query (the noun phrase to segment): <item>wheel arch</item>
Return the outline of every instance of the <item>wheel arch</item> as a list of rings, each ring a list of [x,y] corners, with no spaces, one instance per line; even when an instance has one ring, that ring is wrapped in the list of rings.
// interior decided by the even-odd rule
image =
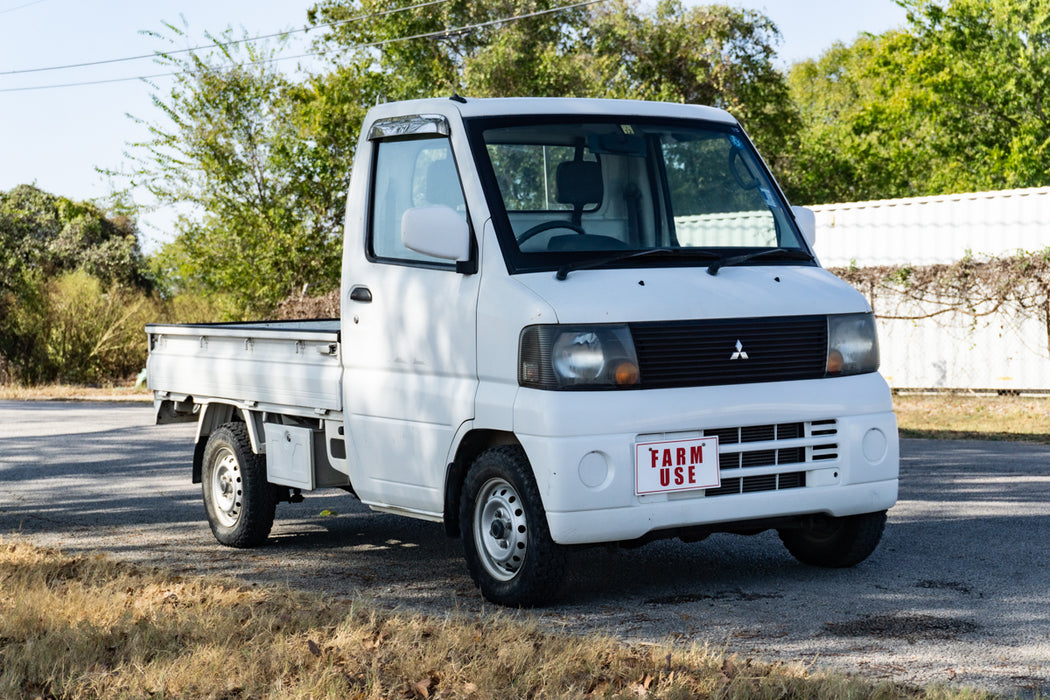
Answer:
[[[447,467],[446,472],[444,493],[443,521],[446,533],[449,537],[458,538],[461,534],[459,513],[462,489],[468,470],[478,455],[490,448],[501,445],[521,445],[514,433],[509,431],[488,429],[472,429],[463,436],[458,445],[454,459]]]
[[[242,422],[246,424],[253,453],[260,454],[265,452],[262,441],[263,437],[261,430],[261,416],[231,404],[215,402],[209,402],[201,405],[196,435],[192,469],[192,483],[196,484],[201,482],[202,476],[204,452],[210,435],[221,426],[231,422]]]

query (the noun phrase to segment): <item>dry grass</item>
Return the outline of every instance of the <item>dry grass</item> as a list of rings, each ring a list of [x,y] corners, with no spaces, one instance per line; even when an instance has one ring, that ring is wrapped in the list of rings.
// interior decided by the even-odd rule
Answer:
[[[991,697],[971,692],[913,688],[815,672],[799,665],[770,665],[700,646],[628,645],[605,638],[552,635],[513,615],[495,615],[476,620],[379,612],[364,604],[320,597],[286,589],[249,587],[229,580],[184,578],[113,562],[102,556],[72,557],[16,539],[0,540],[0,697],[83,698],[543,698],[582,697],[621,698],[962,698]]]
[[[117,385],[101,387],[90,387],[55,384],[51,385],[29,386],[14,384],[0,384],[0,400],[80,400],[103,401],[152,401],[152,394],[144,388]]]
[[[987,396],[963,394],[938,394],[934,395],[896,395],[893,399],[901,436],[913,438],[1011,440],[1050,444],[1050,397]]]

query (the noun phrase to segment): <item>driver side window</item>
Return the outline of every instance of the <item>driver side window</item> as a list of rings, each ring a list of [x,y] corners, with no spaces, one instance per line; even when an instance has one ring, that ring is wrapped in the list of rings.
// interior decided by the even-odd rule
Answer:
[[[402,217],[407,209],[430,205],[446,205],[466,219],[466,207],[463,192],[448,139],[440,138],[382,141],[377,144],[373,184],[371,224],[369,234],[369,254],[377,259],[395,262],[424,263],[450,267],[448,261],[411,250],[403,245],[401,235]]]

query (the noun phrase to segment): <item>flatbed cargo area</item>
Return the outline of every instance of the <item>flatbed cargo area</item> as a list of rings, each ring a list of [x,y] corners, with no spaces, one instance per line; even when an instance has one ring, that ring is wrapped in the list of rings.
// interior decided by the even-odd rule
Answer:
[[[253,406],[278,408],[287,413],[306,415],[341,411],[340,331],[337,318],[305,321],[262,321],[243,323],[192,324],[173,325],[151,324],[146,327],[150,345],[148,368],[151,386],[162,387],[169,397],[181,400],[189,396],[199,403],[216,397]]]

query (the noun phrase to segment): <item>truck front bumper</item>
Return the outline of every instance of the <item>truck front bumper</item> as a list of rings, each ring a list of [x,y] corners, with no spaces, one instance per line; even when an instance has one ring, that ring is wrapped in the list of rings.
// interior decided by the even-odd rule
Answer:
[[[854,377],[770,384],[644,391],[572,392],[519,391],[515,405],[515,431],[533,466],[554,541],[565,545],[636,540],[660,531],[687,528],[731,529],[731,523],[815,514],[837,517],[884,510],[895,504],[898,488],[899,446],[889,389],[878,373]],[[635,445],[640,442],[687,439],[719,435],[720,488],[640,495],[636,493]]]

